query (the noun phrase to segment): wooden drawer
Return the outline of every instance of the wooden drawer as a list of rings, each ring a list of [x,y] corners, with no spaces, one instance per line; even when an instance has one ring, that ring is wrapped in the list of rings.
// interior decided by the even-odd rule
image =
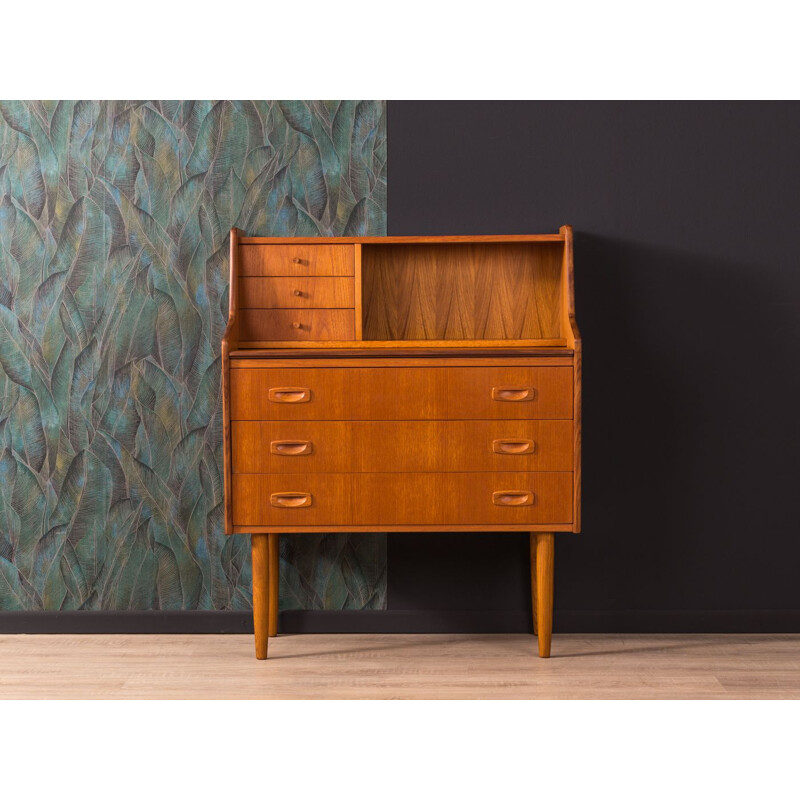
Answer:
[[[295,475],[238,474],[233,476],[233,524],[245,526],[265,525],[302,526],[329,525],[333,526],[350,524],[352,519],[352,478],[349,474],[329,475]]]
[[[236,526],[377,526],[474,525],[569,524],[572,519],[572,473],[518,473],[400,473],[244,475],[233,476],[233,519]]]
[[[263,245],[241,245],[239,249],[239,276],[353,276],[355,252],[353,245]]]
[[[231,418],[257,420],[282,419],[311,420],[518,419],[570,419],[572,415],[572,367],[397,367],[299,368],[239,368],[231,370]],[[275,389],[296,389],[276,395]]]
[[[232,467],[234,472],[262,473],[407,472],[572,471],[572,425],[571,420],[509,421],[236,421],[232,423]]]
[[[472,525],[567,524],[572,520],[572,473],[463,473],[387,474],[355,474],[353,482],[354,512],[353,525]]]
[[[354,318],[354,311],[342,309],[260,309],[249,308],[240,310],[241,338],[246,341],[324,341],[353,340],[355,335]]]
[[[320,277],[252,277],[239,279],[240,308],[321,308],[354,308],[354,278]]]

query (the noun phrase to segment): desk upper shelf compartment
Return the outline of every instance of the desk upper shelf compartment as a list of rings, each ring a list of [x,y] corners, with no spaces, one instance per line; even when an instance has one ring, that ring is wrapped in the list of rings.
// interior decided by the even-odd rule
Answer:
[[[301,239],[238,238],[232,250],[231,281],[233,323],[228,330],[230,344],[238,349],[351,347],[362,349],[461,347],[507,347],[574,348],[577,331],[574,324],[572,285],[572,231],[565,225],[558,234],[529,236],[441,237],[380,237]]]
[[[549,340],[548,344],[564,344],[561,328],[561,275],[564,251],[564,242],[513,243],[363,245],[361,259],[363,295],[363,339],[368,340]]]

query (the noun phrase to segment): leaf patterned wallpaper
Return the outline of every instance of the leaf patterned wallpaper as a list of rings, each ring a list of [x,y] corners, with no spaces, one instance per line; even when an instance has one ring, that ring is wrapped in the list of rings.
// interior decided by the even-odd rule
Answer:
[[[223,536],[220,341],[227,315],[228,231],[233,224],[256,236],[386,234],[386,139],[384,101],[280,101],[8,102],[0,104],[0,610],[249,609],[250,605],[249,536]],[[282,537],[282,608],[385,608],[386,543],[384,535]]]

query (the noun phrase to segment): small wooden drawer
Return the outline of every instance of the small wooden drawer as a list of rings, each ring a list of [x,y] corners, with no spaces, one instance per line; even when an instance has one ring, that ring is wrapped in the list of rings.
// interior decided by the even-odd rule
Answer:
[[[320,277],[250,277],[239,279],[239,302],[241,308],[283,309],[292,308],[354,308],[354,278]]]
[[[232,421],[232,468],[234,472],[264,473],[411,472],[570,471],[572,467],[572,420],[512,421],[470,421]],[[294,395],[300,402],[305,397],[299,393]]]
[[[257,368],[243,367],[231,370],[231,418],[258,420],[280,419],[309,420],[413,420],[572,419],[572,367],[441,367]],[[281,387],[305,387],[311,400],[302,403],[270,401],[269,389]],[[493,399],[492,392],[500,386],[503,393],[500,399]]]
[[[355,335],[354,311],[345,309],[263,309],[247,308],[240,311],[240,334],[243,341],[328,341],[353,340]]]
[[[292,474],[276,475],[254,474],[235,474],[233,478],[233,524],[242,526],[277,525],[285,526],[344,525],[350,524],[352,515],[352,481],[350,475],[302,475]]]
[[[572,519],[572,472],[516,473],[447,473],[363,474],[354,476],[353,495],[357,500],[354,516],[354,525],[474,525],[569,524]]]
[[[239,276],[354,276],[355,248],[351,245],[267,245],[257,244],[255,245],[241,245],[239,249]]]

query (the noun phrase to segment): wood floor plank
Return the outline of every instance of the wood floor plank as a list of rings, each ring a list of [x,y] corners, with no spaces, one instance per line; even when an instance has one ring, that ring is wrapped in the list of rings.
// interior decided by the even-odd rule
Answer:
[[[554,635],[551,660],[538,659],[536,638],[525,635],[283,635],[271,640],[269,659],[260,663],[253,656],[251,635],[0,635],[0,699],[46,698],[191,699],[214,698],[413,699],[800,699],[800,635]]]

